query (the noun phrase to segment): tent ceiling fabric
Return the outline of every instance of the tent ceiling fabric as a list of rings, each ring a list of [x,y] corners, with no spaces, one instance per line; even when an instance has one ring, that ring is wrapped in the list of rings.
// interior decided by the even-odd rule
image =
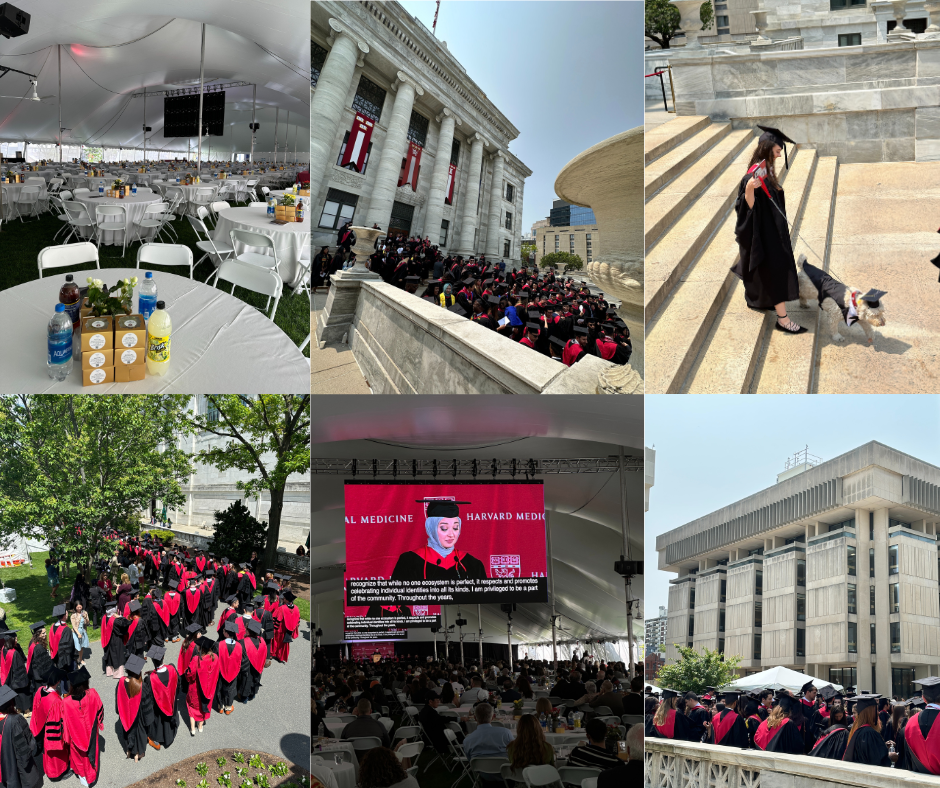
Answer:
[[[199,79],[201,23],[207,24],[205,79],[222,83],[242,81],[257,84],[258,121],[261,126],[254,150],[274,151],[275,108],[279,108],[278,148],[283,152],[286,138],[289,150],[307,151],[309,132],[309,27],[297,21],[310,15],[307,0],[273,3],[254,0],[167,0],[155,5],[132,0],[66,4],[53,0],[21,0],[19,6],[32,14],[30,33],[4,42],[0,64],[38,75],[38,96],[58,96],[57,44],[62,44],[62,106],[63,144],[81,144],[108,147],[143,147],[144,99],[130,97],[136,92],[191,87]],[[0,98],[0,140],[54,143],[58,120],[57,98],[36,102]],[[251,86],[226,90],[225,135],[205,138],[202,146],[225,152],[250,150]],[[187,151],[188,138],[163,138],[163,97],[147,100],[147,124],[153,129],[148,149]],[[29,78],[11,72],[0,80],[0,96],[30,95]],[[285,125],[290,111],[290,129]]]
[[[616,456],[622,445],[627,456],[642,457],[642,402],[617,398],[615,407],[585,398],[544,398],[517,404],[502,397],[496,402],[486,402],[487,397],[441,398],[384,398],[365,414],[353,400],[331,403],[330,413],[313,420],[313,457],[347,458],[452,459],[567,458]],[[627,631],[624,582],[613,570],[613,562],[622,552],[619,473],[545,475],[545,502],[551,528],[557,611],[562,615],[560,640],[623,637]],[[311,585],[326,643],[341,640],[342,572],[332,567],[345,562],[343,476],[315,474],[312,479]],[[520,604],[513,621],[513,641],[528,642],[551,641],[550,604]],[[642,473],[628,473],[628,508],[633,556],[642,556]],[[483,605],[484,642],[506,642],[506,620],[497,605]],[[475,604],[460,606],[472,632],[477,629]],[[432,640],[429,630],[410,630],[409,639]],[[448,606],[449,623],[456,619],[456,606]],[[634,633],[642,638],[642,620],[634,625]],[[633,594],[641,597],[641,583],[636,583]]]

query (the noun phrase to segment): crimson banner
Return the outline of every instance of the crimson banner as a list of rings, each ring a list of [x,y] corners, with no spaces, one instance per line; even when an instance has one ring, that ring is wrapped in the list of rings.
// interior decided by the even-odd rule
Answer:
[[[419,173],[421,156],[423,148],[415,142],[409,142],[408,146],[407,155],[403,162],[398,183],[399,187],[407,183],[411,185],[413,191],[416,191],[418,177]]]
[[[447,185],[445,191],[445,203],[451,205],[452,203],[454,187],[456,179],[456,165],[450,163],[449,168]]]
[[[547,602],[544,494],[542,482],[395,482],[383,483],[350,481],[345,484],[346,557],[346,615],[354,615],[366,606],[366,617],[384,618],[388,613],[409,615],[417,606],[462,603]]]
[[[361,172],[364,166],[374,126],[374,122],[369,118],[357,113],[341,160],[341,166],[345,166],[351,163],[355,166],[357,172]]]

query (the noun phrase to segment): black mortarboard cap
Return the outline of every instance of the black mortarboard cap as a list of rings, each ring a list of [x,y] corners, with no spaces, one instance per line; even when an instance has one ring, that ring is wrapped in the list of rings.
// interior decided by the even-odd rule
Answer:
[[[168,584],[171,589],[178,589],[179,584],[177,580],[170,580]]]
[[[498,305],[500,302],[500,298],[494,295],[490,295],[486,297],[489,303],[494,305]]]
[[[916,708],[921,707],[925,707],[926,703],[922,697],[913,697],[907,701],[909,705]]]
[[[587,335],[590,331],[588,329],[580,326],[576,326],[575,328],[574,326],[574,332],[579,334],[583,334]]]
[[[1,708],[17,698],[17,693],[8,685],[3,685],[0,689],[0,706]]]
[[[34,632],[39,629],[46,626],[46,621],[40,621],[29,626],[30,630]]]
[[[225,603],[230,604],[237,599],[237,594],[232,594],[224,599]]]
[[[211,569],[206,569],[205,571],[205,575],[208,576],[213,576],[216,574],[215,570]]]
[[[930,687],[935,686],[940,683],[940,677],[932,676],[917,680],[917,679],[912,681],[913,684],[917,684],[923,686]]]
[[[261,624],[256,620],[252,618],[247,623],[247,627],[248,631],[256,635],[261,634],[262,630]]]
[[[44,673],[43,678],[47,685],[52,686],[59,684],[59,683],[68,679],[68,673],[52,664],[48,668]]]
[[[530,318],[534,318],[537,319],[541,317],[541,313],[537,310],[527,310],[527,314]]]
[[[823,697],[824,700],[828,701],[835,697],[836,697],[837,693],[832,685],[827,685],[819,690],[819,694]]]
[[[65,604],[60,604],[53,607],[52,616],[57,618],[62,616],[66,614],[67,610]]]
[[[164,659],[166,651],[165,647],[157,646],[159,645],[152,645],[146,654],[147,657],[153,659],[162,661]]]
[[[127,659],[125,663],[125,668],[128,672],[136,674],[141,674],[146,664],[145,660],[141,657],[135,654],[131,654]]]
[[[82,666],[75,671],[68,674],[68,680],[70,685],[75,686],[81,684],[90,682],[90,675],[86,668]]]
[[[192,623],[187,626],[185,631],[191,635],[194,635],[200,632],[203,628],[198,624]]]
[[[230,619],[225,622],[224,628],[225,632],[229,632],[233,634],[237,634],[238,630],[237,624]]]
[[[856,711],[860,712],[869,707],[877,705],[882,696],[879,694],[861,694],[849,699],[856,704]]]
[[[128,607],[130,613],[139,612],[141,609],[141,605],[139,601],[134,600],[129,603],[129,609]]]
[[[280,592],[280,587],[276,582],[271,581],[266,584],[264,588],[266,592]]]
[[[565,346],[565,342],[557,336],[550,337],[550,342],[558,346],[563,348]]]
[[[426,517],[442,517],[451,518],[459,516],[459,510],[458,505],[470,504],[470,502],[462,501],[439,500],[433,499],[422,499],[414,501],[417,503],[427,503]]]
[[[283,599],[289,603],[293,601],[296,597],[294,593],[288,589],[283,592]]]
[[[669,689],[662,689],[662,696],[663,700],[671,698],[678,697],[679,693],[676,691]]]
[[[721,693],[724,699],[727,704],[734,704],[739,698],[743,693],[739,691],[728,691]]]
[[[420,278],[417,276],[406,276],[404,281],[411,282],[420,282]]]
[[[116,608],[117,606],[117,602],[115,601],[110,601],[112,602],[107,602],[105,605],[105,610],[108,610],[112,608]]]
[[[487,278],[489,279],[484,280],[484,284],[487,285],[493,284],[494,280],[495,279],[491,278]]]
[[[213,641],[208,638],[204,636],[202,636],[196,640],[197,644],[202,650],[211,650],[213,646]]]
[[[766,138],[772,140],[775,144],[780,145],[783,149],[786,167],[788,170],[788,157],[785,143],[798,144],[777,128],[758,125],[757,128],[764,132],[760,137],[761,141]]]
[[[460,316],[466,316],[467,314],[466,310],[458,303],[454,303],[451,307],[447,307],[447,311],[450,311]]]
[[[527,322],[526,325],[528,330],[531,330],[538,331],[541,327],[538,323],[534,322]]]
[[[529,291],[523,291],[518,294],[522,298],[529,298]]]
[[[805,694],[813,689],[814,685],[812,680],[810,680],[801,687],[800,692]]]
[[[272,569],[270,568],[265,570],[265,574],[271,574],[273,577],[277,569]]]
[[[880,299],[888,293],[885,291],[875,289],[871,289],[864,295],[860,297],[871,306],[877,308],[879,304]]]
[[[797,701],[786,691],[778,691],[775,696],[775,698],[785,713],[790,710]]]

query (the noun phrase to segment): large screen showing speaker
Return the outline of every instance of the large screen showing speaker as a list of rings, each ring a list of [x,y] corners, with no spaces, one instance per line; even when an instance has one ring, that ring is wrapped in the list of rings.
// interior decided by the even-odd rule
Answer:
[[[164,97],[164,137],[198,137],[199,95],[168,96]],[[210,136],[222,136],[224,131],[225,91],[220,91],[203,94],[203,127]]]
[[[547,602],[545,516],[543,486],[540,481],[508,482],[368,482],[350,481],[345,484],[346,567],[346,606],[393,609],[460,603]]]

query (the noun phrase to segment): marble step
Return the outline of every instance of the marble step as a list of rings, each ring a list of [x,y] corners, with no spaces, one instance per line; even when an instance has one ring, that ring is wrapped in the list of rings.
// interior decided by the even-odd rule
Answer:
[[[738,278],[729,273],[731,284],[730,290],[703,342],[683,387],[685,393],[748,393],[760,360],[764,342],[772,328],[773,317],[768,313],[748,309],[744,298],[743,285]],[[783,179],[789,219],[798,229],[805,214],[806,197],[818,166],[815,149],[802,149],[791,163],[791,168]],[[730,267],[738,256],[736,243],[728,253]],[[791,230],[791,243],[795,243],[796,233]],[[803,337],[786,337],[799,340]]]
[[[644,168],[644,179],[645,197],[647,201],[658,191],[690,166],[719,141],[731,132],[731,123],[713,123],[697,133],[690,138]]]
[[[644,141],[645,163],[650,163],[681,143],[697,132],[711,124],[709,116],[680,116],[673,119],[655,128],[645,132]]]
[[[645,248],[649,249],[709,185],[726,171],[733,158],[754,139],[751,128],[732,132],[716,144],[712,148],[665,187],[645,205]]]
[[[697,257],[725,216],[729,208],[735,201],[742,173],[746,171],[752,148],[749,144],[741,150],[726,169],[687,210],[652,248],[647,251],[645,265],[645,319],[648,324],[693,260]]]
[[[680,393],[735,277],[730,272],[738,253],[734,230],[737,215],[729,209],[717,232],[707,245],[701,255],[689,268],[648,327],[646,335],[646,393]],[[785,187],[809,176],[815,151],[804,158],[802,151],[792,163],[789,171],[784,171],[781,180]],[[788,189],[788,204],[791,199],[795,202],[790,210],[795,211],[802,202],[802,193],[791,197]]]

